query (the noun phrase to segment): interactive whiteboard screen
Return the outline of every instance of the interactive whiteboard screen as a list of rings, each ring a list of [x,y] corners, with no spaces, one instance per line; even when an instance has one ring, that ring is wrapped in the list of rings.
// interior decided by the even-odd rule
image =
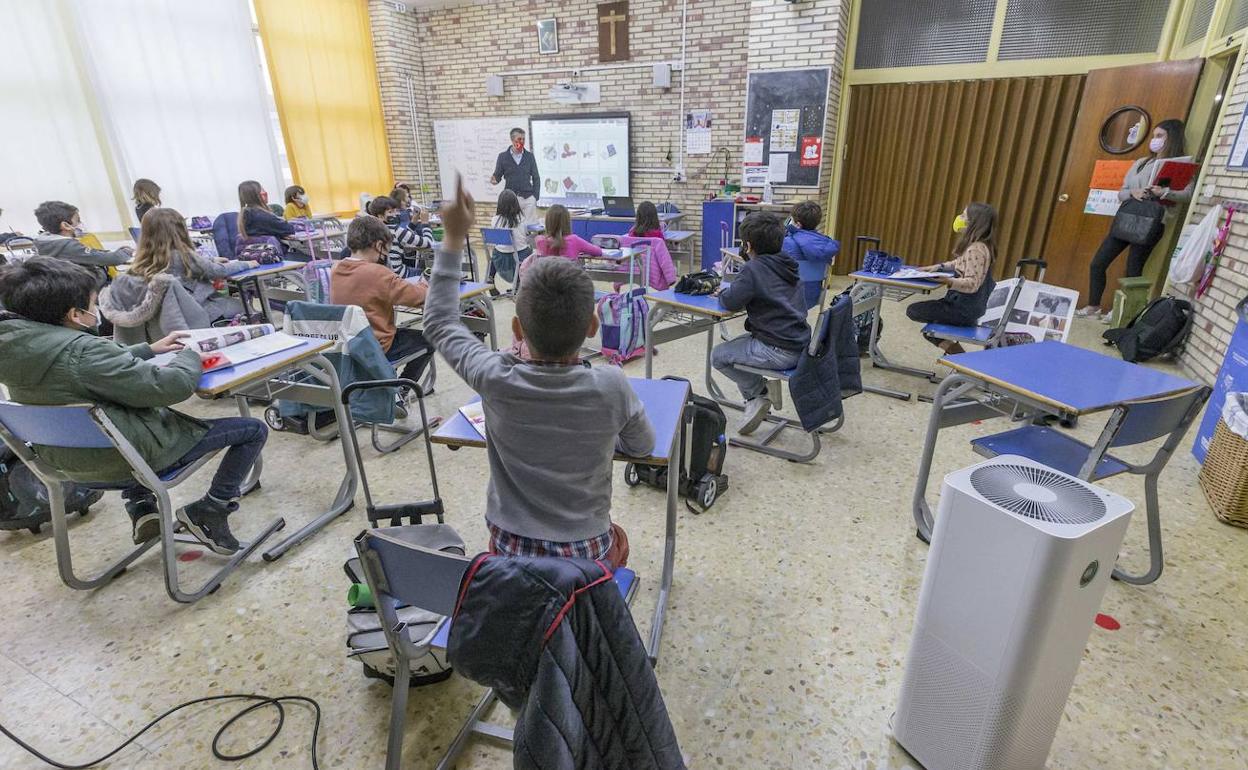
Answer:
[[[629,177],[629,148],[630,126],[628,113],[595,114],[534,116],[530,118],[529,148],[535,153],[542,182],[542,203],[581,199],[590,196],[630,196]]]

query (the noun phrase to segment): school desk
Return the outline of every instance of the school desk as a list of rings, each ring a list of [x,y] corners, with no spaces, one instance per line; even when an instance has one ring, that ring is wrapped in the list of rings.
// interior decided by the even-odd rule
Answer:
[[[663,236],[675,265],[679,264],[679,257],[685,255],[688,259],[688,272],[696,272],[693,240],[696,234],[694,231],[668,229],[663,231]]]
[[[879,339],[882,303],[884,299],[899,302],[917,293],[926,295],[942,286],[937,282],[919,279],[895,279],[890,276],[866,271],[855,271],[849,275],[858,282],[851,292],[854,303],[853,310],[855,317],[867,311],[872,313],[868,350],[873,367],[928,379],[935,377],[933,372],[892,363],[879,347]],[[869,392],[904,400],[910,400],[911,393],[876,387],[863,387]]]
[[[250,297],[254,291],[261,308],[260,313],[264,323],[272,323],[270,311],[270,301],[304,301],[307,295],[306,286],[300,270],[307,263],[290,260],[285,260],[279,263],[264,265],[234,273],[226,277],[227,284],[234,286],[246,310],[250,316]],[[295,286],[294,290],[271,285],[281,280],[288,280]]]
[[[625,256],[622,249],[602,249],[602,256],[579,255],[578,259],[592,280],[616,284],[631,284],[636,287],[649,287],[650,259],[647,246],[639,248],[635,247],[633,257]]]
[[[331,341],[308,340],[295,347],[268,355],[243,364],[202,373],[196,394],[205,399],[233,397],[241,416],[250,417],[249,399],[267,401],[283,397],[317,406],[333,408],[338,427],[351,425],[351,419],[341,400],[341,388],[334,366],[323,354],[335,345]],[[359,473],[347,442],[339,440],[343,453],[344,473],[335,496],[328,509],[298,530],[264,552],[263,559],[273,561],[320,530],[337,517],[351,508],[359,481]],[[262,456],[256,462],[243,488],[245,493],[258,485],[262,466]],[[304,377],[290,377],[295,372],[301,373]]]
[[[488,283],[469,281],[460,281],[459,298],[462,303],[475,300],[472,304],[474,308],[479,308],[484,314],[484,318],[473,315],[461,315],[461,320],[471,331],[488,335],[491,350],[498,350],[498,345],[495,312],[492,298],[489,293],[494,285]],[[423,321],[423,307],[408,308],[404,307],[396,307],[396,319],[399,313],[412,317],[398,324],[402,328],[412,327]],[[407,282],[415,284],[425,282],[424,276],[416,276],[405,279]]]
[[[294,249],[313,258],[335,258],[346,246],[346,229],[333,229],[323,225],[310,232],[299,232],[282,238]]]
[[[629,378],[629,382],[644,406],[656,434],[655,446],[648,456],[638,458],[617,454],[614,459],[620,462],[639,462],[656,465],[668,465],[679,456],[680,424],[684,406],[689,394],[689,386],[685,381]],[[664,623],[666,607],[673,580],[679,474],[678,469],[672,468],[668,474],[664,554],[658,600],[653,617],[648,653],[652,663],[656,661]],[[485,448],[486,441],[457,409],[453,416],[439,427],[432,437],[432,442],[454,448],[465,447]]]
[[[954,371],[943,379],[935,394],[917,476],[912,508],[919,538],[929,541],[934,521],[925,496],[938,434],[942,428],[1003,416],[1015,421],[1029,421],[1038,416],[1074,417],[1113,409],[1129,402],[1162,398],[1197,387],[1194,382],[1059,341],[1045,342],[967,352],[944,357],[940,362]]]
[[[705,382],[708,395],[722,405],[740,409],[744,407],[741,403],[727,397],[714,378],[711,362],[711,353],[715,343],[715,330],[724,321],[743,315],[745,311],[727,311],[720,306],[718,297],[713,295],[695,295],[679,293],[672,289],[661,291],[648,291],[645,296],[652,306],[647,318],[645,365],[645,373],[647,380],[653,376],[652,371],[654,347],[660,344],[704,332],[706,336],[705,365]],[[658,323],[666,320],[672,323],[660,328]]]

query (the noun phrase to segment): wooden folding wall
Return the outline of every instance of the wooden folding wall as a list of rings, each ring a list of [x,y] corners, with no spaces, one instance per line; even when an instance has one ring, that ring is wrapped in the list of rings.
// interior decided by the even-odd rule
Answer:
[[[1017,259],[1040,256],[1078,109],[1084,75],[1065,75],[1044,77],[868,85],[851,87],[847,151],[839,197],[836,235],[843,244],[836,270],[843,274],[858,268],[853,241],[859,234],[880,236],[884,249],[914,264],[928,264],[947,258],[953,245],[952,220],[970,200],[994,204],[999,214],[997,277],[1010,273]]]

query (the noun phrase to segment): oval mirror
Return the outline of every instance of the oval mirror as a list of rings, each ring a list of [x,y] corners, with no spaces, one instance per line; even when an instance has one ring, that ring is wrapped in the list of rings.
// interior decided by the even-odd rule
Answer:
[[[1136,106],[1124,106],[1113,110],[1105,120],[1100,130],[1100,145],[1103,150],[1112,154],[1122,154],[1129,153],[1148,141],[1151,128],[1151,120],[1149,115],[1143,108]]]

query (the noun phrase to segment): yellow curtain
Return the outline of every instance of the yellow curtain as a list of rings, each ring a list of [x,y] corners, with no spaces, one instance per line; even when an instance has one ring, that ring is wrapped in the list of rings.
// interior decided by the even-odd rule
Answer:
[[[313,211],[347,213],[357,210],[360,193],[383,194],[391,189],[392,174],[383,118],[366,0],[255,0],[255,9],[294,182],[306,189]]]

